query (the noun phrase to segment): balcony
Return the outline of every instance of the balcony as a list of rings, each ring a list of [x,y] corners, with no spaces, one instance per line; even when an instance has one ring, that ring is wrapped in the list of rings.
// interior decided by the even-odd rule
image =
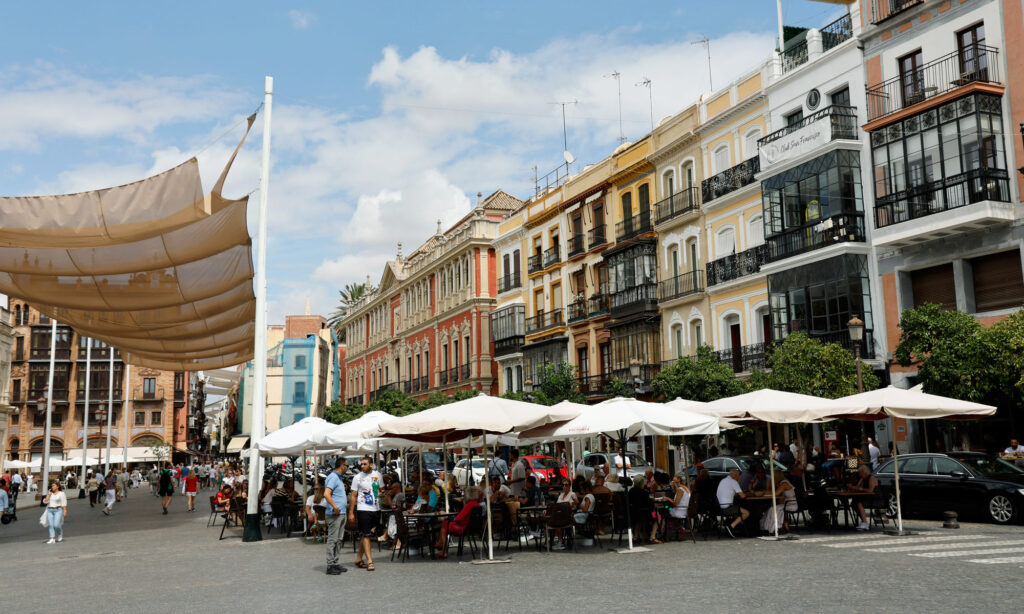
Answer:
[[[459,376],[460,370],[458,366],[450,368],[448,372],[448,377],[449,383],[453,384],[459,381]]]
[[[1009,176],[1006,170],[980,168],[943,180],[928,182],[901,192],[876,199],[875,214],[876,228],[881,229],[897,224],[967,207],[976,203],[987,201],[1010,202]],[[983,226],[991,223],[989,219],[1006,217],[981,213],[981,220],[975,211],[965,209],[956,221],[955,227],[974,229],[980,222]],[[917,224],[913,230],[916,237],[928,231],[927,224]],[[945,231],[949,225],[939,224]],[[1009,220],[1014,219],[1011,210]]]
[[[607,292],[607,288],[603,288],[599,294],[592,295],[587,301],[588,318],[592,318],[609,314],[610,310],[610,296]]]
[[[734,280],[749,275],[758,273],[761,267],[768,262],[768,244],[761,244],[745,251],[729,255],[706,264],[707,282],[708,287]]]
[[[836,139],[858,140],[857,112],[856,107],[836,105],[831,105],[805,117],[800,121],[769,134],[758,141],[759,154],[770,164],[797,157]],[[825,124],[818,124],[819,120],[828,122],[827,134],[822,134]],[[814,130],[802,130],[813,126]]]
[[[41,389],[29,389],[28,394],[27,402],[31,404],[39,402],[41,400],[45,405],[47,397],[47,391],[46,387]],[[53,402],[67,402],[68,400],[69,390],[65,388],[53,388]]]
[[[571,236],[568,243],[568,257],[570,258],[583,253],[586,251],[586,236],[582,232]]]
[[[606,236],[606,228],[604,224],[596,226],[588,231],[588,249],[592,249],[596,247],[607,243]]]
[[[402,391],[406,394],[410,394],[413,390],[413,381],[403,381],[399,383],[399,384]]]
[[[651,216],[649,211],[641,211],[641,212],[616,224],[616,237],[617,241],[623,241],[637,236],[641,234],[653,231],[651,220]]]
[[[651,383],[660,371],[661,365],[659,362],[654,364],[641,364],[638,378],[641,380],[641,387],[649,389]],[[617,369],[612,372],[613,378],[618,379],[626,383],[627,386],[632,387],[633,383],[633,377],[629,367],[622,369]]]
[[[671,195],[655,205],[656,219],[656,224],[661,224],[668,220],[684,214],[699,211],[699,195],[696,185]]]
[[[163,401],[165,397],[163,386],[156,386],[151,390],[147,390],[137,387],[133,389],[132,396],[132,401]]]
[[[105,403],[110,399],[109,390],[105,388],[99,389],[91,387],[89,393],[89,400],[90,404],[95,403]],[[76,404],[85,404],[85,391],[84,386],[76,389]],[[118,402],[122,401],[122,390],[116,387],[113,393],[113,400]]]
[[[521,275],[517,273],[512,274],[507,274],[498,278],[497,288],[498,294],[521,287]]]
[[[581,376],[578,380],[579,391],[589,397],[599,396],[604,395],[604,390],[607,385],[612,379],[611,375],[607,374],[596,374],[598,375]]]
[[[760,170],[759,158],[755,156],[717,174],[703,181],[701,185],[701,200],[706,205],[711,201],[755,182],[755,176]]]
[[[424,375],[414,380],[414,387],[419,391],[425,391],[429,389],[429,377],[426,375]]]
[[[756,368],[763,370],[767,368],[767,359],[771,352],[773,346],[772,342],[764,342],[715,351],[714,354],[719,363],[731,366],[734,373],[744,373],[749,372]]]
[[[470,379],[470,364],[466,363],[460,367],[461,373],[461,379],[465,381],[466,380]]]
[[[896,16],[901,13],[919,4],[923,4],[924,0],[874,0],[871,4],[872,8],[871,23],[876,24]]]
[[[46,347],[40,348],[30,348],[30,360],[49,360],[50,356],[50,349],[48,344]],[[71,349],[58,347],[55,351],[54,356],[55,360],[62,361],[67,361],[71,360]]]
[[[448,371],[443,369],[439,373],[439,382],[441,386],[448,385]]]
[[[525,328],[526,334],[530,334],[539,332],[563,325],[565,324],[563,317],[563,310],[560,308],[545,312],[541,312],[534,316],[525,320]]]
[[[356,395],[347,399],[345,403],[362,404],[364,399],[363,395]]]
[[[610,307],[613,313],[617,312],[628,311],[657,310],[657,298],[658,292],[656,283],[644,283],[639,285],[613,293],[610,298]],[[625,315],[620,312],[615,315]]]
[[[667,301],[702,292],[705,290],[704,279],[704,271],[698,270],[694,270],[660,282],[659,287],[658,296],[660,301]]]
[[[826,52],[853,37],[853,27],[851,15],[848,13],[820,29],[822,41],[823,52]]]
[[[841,213],[825,219],[814,225],[793,229],[767,238],[768,260],[772,262],[843,242],[865,242],[865,234],[863,213]]]
[[[869,123],[920,103],[932,98],[975,83],[1000,84],[998,49],[986,46],[974,45],[949,54],[922,66],[913,72],[901,75],[867,88],[868,116]]]
[[[586,299],[580,297],[568,306],[568,316],[567,320],[569,324],[584,321],[587,319],[589,313]]]
[[[543,268],[546,268],[561,261],[559,246],[556,245],[543,252]]]
[[[496,357],[519,352],[524,344],[524,335],[516,335],[510,337],[494,340],[494,354]]]
[[[543,256],[540,252],[534,255],[529,257],[527,263],[527,267],[528,275],[543,270]]]
[[[109,361],[111,348],[109,347],[93,347],[90,354],[90,361],[101,361],[105,360]],[[78,350],[78,361],[85,361],[87,356],[87,348],[81,347]],[[121,355],[119,350],[115,348],[114,350],[114,361],[121,361]]]
[[[808,44],[806,38],[804,40],[786,49],[782,54],[782,68],[784,73],[793,70],[807,62],[809,57],[808,52]]]

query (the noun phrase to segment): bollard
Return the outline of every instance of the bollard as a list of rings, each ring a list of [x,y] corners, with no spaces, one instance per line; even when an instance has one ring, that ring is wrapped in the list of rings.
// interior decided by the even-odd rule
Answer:
[[[944,520],[942,527],[948,529],[956,529],[960,528],[958,521],[958,517],[957,512],[953,511],[947,511],[943,512]]]

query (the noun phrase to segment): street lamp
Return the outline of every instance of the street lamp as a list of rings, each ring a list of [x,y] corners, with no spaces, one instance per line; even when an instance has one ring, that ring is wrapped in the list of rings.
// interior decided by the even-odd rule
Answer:
[[[523,396],[526,401],[532,401],[533,397],[533,383],[532,379],[528,378],[523,382]]]
[[[847,322],[850,338],[854,349],[857,373],[857,378],[858,392],[863,392],[861,360],[860,345],[863,339],[864,327],[864,322],[856,316],[855,316]],[[862,461],[866,458],[870,458],[867,448],[866,425],[862,420],[860,425],[861,435],[861,439],[860,448]]]
[[[640,371],[641,363],[639,359],[633,358],[630,362],[630,372],[635,395],[639,392],[639,388],[643,383],[640,377]]]

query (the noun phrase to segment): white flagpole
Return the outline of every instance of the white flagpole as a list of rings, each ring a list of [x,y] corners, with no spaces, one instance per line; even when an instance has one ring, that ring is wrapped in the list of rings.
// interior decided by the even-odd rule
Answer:
[[[55,319],[51,319],[51,328],[50,351],[49,368],[46,403],[45,433],[44,446],[44,454],[41,461],[42,481],[39,491],[41,497],[50,490],[49,477],[49,468],[52,411],[53,403],[53,387],[55,363],[57,324]]]
[[[123,455],[122,460],[125,471],[127,468],[127,452],[129,433],[129,410],[127,404],[125,410],[123,413],[123,440]],[[125,384],[126,386],[130,386],[130,373],[131,365],[126,363]],[[162,420],[164,419],[164,415],[161,415]],[[112,348],[110,352],[114,352]],[[126,398],[126,405],[128,401]],[[165,414],[166,412],[161,413]]]
[[[85,479],[88,461],[87,457],[88,441],[88,426],[90,403],[91,356],[91,348],[93,344],[93,338],[87,338],[86,357],[86,366],[84,398],[83,425],[82,460],[82,468],[80,476],[80,493],[79,497],[83,499],[85,492]]]
[[[114,388],[114,348],[110,347],[109,357],[108,390],[108,404],[105,448],[106,454],[104,460],[104,478],[109,472],[112,423]],[[122,399],[122,413],[126,413],[127,398]]]
[[[249,486],[246,524],[243,541],[258,541],[262,539],[258,521],[259,491],[263,467],[259,453],[258,444],[264,435],[265,427],[267,339],[266,320],[267,316],[266,297],[266,262],[268,195],[270,167],[271,123],[273,88],[273,78],[268,75],[265,79],[264,120],[262,140],[262,151],[256,251],[257,255],[254,280],[256,305],[253,392],[250,446]]]

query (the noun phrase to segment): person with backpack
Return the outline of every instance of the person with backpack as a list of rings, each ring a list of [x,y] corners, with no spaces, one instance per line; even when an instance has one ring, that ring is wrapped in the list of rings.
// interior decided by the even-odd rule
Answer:
[[[162,510],[163,515],[168,515],[168,506],[170,505],[174,492],[173,474],[169,463],[166,463],[163,469],[160,471],[158,481],[158,493],[161,498]]]

